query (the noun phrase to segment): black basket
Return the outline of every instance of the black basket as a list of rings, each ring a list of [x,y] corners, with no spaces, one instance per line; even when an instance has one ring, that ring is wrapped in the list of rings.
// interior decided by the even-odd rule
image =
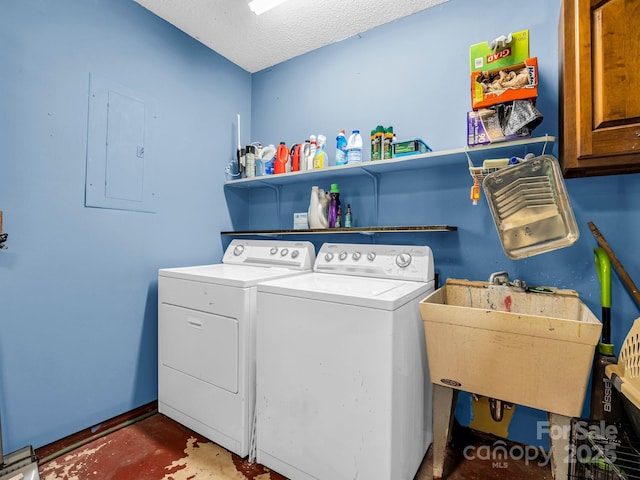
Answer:
[[[610,424],[600,421],[585,419],[572,419],[571,426],[571,440],[568,458],[569,462],[569,480],[640,480],[640,442],[630,426],[625,424]]]

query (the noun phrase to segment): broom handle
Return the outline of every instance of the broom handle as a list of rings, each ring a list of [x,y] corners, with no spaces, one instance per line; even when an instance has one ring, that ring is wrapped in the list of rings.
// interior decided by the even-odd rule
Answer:
[[[626,287],[629,289],[636,303],[640,306],[640,292],[637,287],[620,262],[617,258],[604,237],[597,228],[593,222],[588,222],[588,225],[598,243],[606,252],[610,259],[611,263],[617,271]]]

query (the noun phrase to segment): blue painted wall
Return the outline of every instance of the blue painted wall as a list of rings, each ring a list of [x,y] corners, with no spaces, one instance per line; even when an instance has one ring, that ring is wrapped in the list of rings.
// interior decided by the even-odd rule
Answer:
[[[9,232],[9,250],[0,252],[0,406],[7,452],[28,444],[40,446],[156,399],[156,274],[159,267],[218,261],[228,239],[218,233],[241,223],[242,212],[254,228],[289,227],[290,212],[307,210],[310,183],[283,193],[281,214],[274,213],[274,193],[267,189],[254,191],[254,209],[244,213],[238,191],[223,192],[223,166],[234,156],[236,113],[243,115],[242,138],[269,143],[298,141],[321,132],[332,140],[339,129],[361,128],[365,133],[378,124],[393,125],[400,137],[422,136],[437,151],[465,145],[465,114],[469,107],[468,45],[527,27],[531,33],[531,53],[539,58],[540,84],[538,107],[546,118],[535,134],[558,134],[557,26],[560,0],[536,2],[493,0],[479,19],[477,1],[456,0],[251,75],[220,57],[129,0],[6,0],[0,3],[0,207],[5,213],[4,230]],[[593,312],[599,314],[599,290],[591,251],[596,244],[585,223],[595,221],[633,278],[640,279],[635,246],[640,242],[638,175],[567,180],[568,191],[582,235],[575,246],[521,261],[511,261],[503,254],[486,203],[473,207],[468,198],[471,183],[466,164],[442,165],[414,176],[403,173],[388,176],[380,183],[380,224],[452,224],[460,229],[455,233],[340,237],[341,242],[427,243],[434,249],[436,268],[442,277],[486,279],[492,271],[504,270],[531,283],[576,289]],[[84,188],[89,72],[154,98],[158,106],[157,130],[150,133],[158,170],[157,214],[84,208]],[[613,284],[613,340],[619,346],[639,309],[614,273]],[[357,225],[371,220],[371,189],[362,182],[339,180],[344,201],[352,200]],[[518,407],[509,434],[517,440],[537,445],[534,422],[545,419],[542,412]],[[458,418],[468,423],[470,412],[468,398],[459,403]],[[337,241],[327,235],[313,241]]]
[[[534,134],[558,136],[558,23],[561,0],[546,0],[539,2],[492,0],[481,8],[473,0],[450,0],[449,2],[254,74],[252,78],[252,140],[269,143],[302,141],[311,134],[324,133],[330,140],[329,152],[333,155],[337,131],[358,128],[366,134],[378,124],[393,125],[399,139],[419,136],[436,150],[460,148],[466,144],[466,113],[470,108],[469,46],[515,30],[530,29],[531,55],[539,57],[540,85],[537,106],[545,118]],[[581,233],[579,241],[572,247],[517,261],[509,260],[502,251],[485,198],[475,208],[468,199],[471,182],[466,161],[417,171],[414,176],[405,172],[384,176],[380,182],[379,224],[446,224],[459,226],[456,233],[362,236],[312,238],[315,242],[332,241],[395,243],[426,243],[433,248],[436,268],[442,278],[487,279],[493,271],[507,270],[513,278],[525,279],[529,284],[575,289],[594,313],[600,318],[599,289],[593,259],[595,241],[586,223],[593,220],[636,282],[640,282],[640,266],[637,261],[636,246],[640,243],[639,174],[567,180],[566,184]],[[613,340],[618,348],[640,310],[614,272],[612,318]],[[368,225],[372,220],[371,182],[337,178],[343,203],[352,203],[356,225]],[[510,438],[526,443],[547,446],[547,438],[536,439],[536,421],[546,421],[546,413],[518,406],[509,429]],[[306,211],[311,182],[281,192],[280,227],[289,228],[292,211]],[[257,228],[271,228],[274,193],[266,189],[254,192],[259,204],[249,222]],[[472,417],[469,396],[461,396],[456,416],[465,424]],[[483,162],[472,155],[475,165]]]
[[[6,453],[28,444],[40,446],[157,399],[157,268],[220,261],[222,250],[219,232],[231,227],[222,189],[224,165],[235,148],[237,112],[245,118],[243,137],[248,138],[252,76],[130,0],[9,0],[0,2],[0,210],[4,210],[4,230],[9,233],[8,250],[0,251],[0,407]],[[147,150],[156,168],[157,209],[155,214],[84,207],[89,83],[90,72],[156,101],[158,117],[148,135]]]

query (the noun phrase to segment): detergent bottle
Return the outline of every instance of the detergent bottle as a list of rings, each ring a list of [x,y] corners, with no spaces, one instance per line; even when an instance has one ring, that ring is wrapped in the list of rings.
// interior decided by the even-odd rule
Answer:
[[[347,149],[347,141],[345,131],[341,130],[336,138],[336,146],[335,165],[337,166],[342,165],[346,165],[347,163],[346,153]]]
[[[299,156],[299,167],[300,171],[307,171],[307,158],[309,155],[311,146],[310,145],[310,140],[306,139],[304,143],[300,145]]]
[[[330,195],[330,200],[328,218],[328,224],[329,228],[334,228],[339,227],[341,222],[338,217],[340,210],[340,192],[338,186],[339,185],[335,183],[331,184]]]
[[[256,175],[264,175],[273,174],[273,164],[275,159],[276,149],[274,145],[270,144],[269,146],[263,147],[260,153],[259,158],[256,158]]]
[[[291,160],[291,170],[292,172],[299,171],[300,169],[300,144],[294,144],[291,148],[290,152]]]
[[[287,169],[288,162],[289,156],[289,151],[286,146],[285,142],[280,142],[276,152],[276,160],[274,166],[274,174],[286,173]]]
[[[328,207],[329,199],[324,190],[316,186],[312,186],[309,208],[308,209],[308,218],[309,228],[314,229],[328,228]]]

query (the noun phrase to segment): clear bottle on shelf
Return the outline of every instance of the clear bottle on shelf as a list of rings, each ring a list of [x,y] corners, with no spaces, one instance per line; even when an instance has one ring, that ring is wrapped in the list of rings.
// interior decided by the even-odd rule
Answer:
[[[344,226],[347,227],[352,227],[353,225],[352,218],[352,214],[350,206],[350,204],[347,205],[347,210],[345,216]]]

